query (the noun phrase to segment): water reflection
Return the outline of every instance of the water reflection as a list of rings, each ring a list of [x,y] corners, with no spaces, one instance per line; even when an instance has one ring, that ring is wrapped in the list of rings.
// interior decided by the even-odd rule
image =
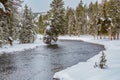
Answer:
[[[55,49],[59,48],[58,44],[53,44],[51,45],[47,45],[46,47],[48,48]]]

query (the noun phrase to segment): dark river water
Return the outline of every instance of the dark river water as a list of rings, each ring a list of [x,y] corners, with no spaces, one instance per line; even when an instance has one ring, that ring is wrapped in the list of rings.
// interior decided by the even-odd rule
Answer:
[[[9,53],[0,55],[0,80],[53,80],[52,78],[55,72],[59,71],[76,64],[79,62],[82,62],[87,60],[97,54],[102,50],[104,50],[104,46],[100,45],[93,44],[80,41],[58,41],[58,43],[56,45],[48,46],[47,45],[41,46],[31,50],[22,51],[22,52]]]

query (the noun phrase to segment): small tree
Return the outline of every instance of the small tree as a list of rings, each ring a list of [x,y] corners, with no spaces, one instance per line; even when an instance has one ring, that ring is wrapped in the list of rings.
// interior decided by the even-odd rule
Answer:
[[[102,56],[100,57],[100,61],[99,65],[101,69],[105,68],[106,64],[106,60],[107,62],[106,57],[104,52],[102,52]]]
[[[102,56],[100,58],[100,62],[99,63],[95,62],[94,68],[99,67],[102,69],[103,69],[107,67],[106,62],[107,60],[104,52],[102,50]]]
[[[107,59],[106,58],[105,54],[102,50],[102,56],[100,57],[100,61],[97,65],[97,62],[95,62],[94,69],[96,67],[100,67],[102,69],[106,68],[107,65],[106,64]]]

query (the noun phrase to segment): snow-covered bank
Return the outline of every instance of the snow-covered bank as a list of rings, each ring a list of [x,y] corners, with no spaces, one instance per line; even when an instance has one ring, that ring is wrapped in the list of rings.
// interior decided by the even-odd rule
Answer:
[[[112,41],[107,39],[103,40],[93,39],[93,37],[91,36],[82,36],[78,37],[72,36],[73,37],[65,36],[64,37],[62,36],[60,37],[59,38],[59,39],[72,40],[82,40],[88,42],[100,44],[105,45],[106,51],[104,51],[106,55],[108,68],[106,69],[95,68],[93,67],[95,63],[95,62],[99,61],[101,54],[101,53],[88,60],[87,62],[81,62],[76,65],[75,65],[64,70],[56,73],[54,76],[54,78],[59,78],[61,80],[120,80],[120,59],[119,61],[120,57],[120,40],[116,40]]]
[[[38,35],[36,41],[34,43],[26,44],[19,44],[19,42],[18,41],[14,41],[13,46],[8,45],[10,44],[4,46],[1,48],[0,49],[0,54],[13,52],[20,51],[28,50],[29,49],[33,49],[39,46],[44,45],[44,42],[43,44],[41,37],[42,39],[42,35]],[[40,41],[40,39],[41,39],[41,40]]]

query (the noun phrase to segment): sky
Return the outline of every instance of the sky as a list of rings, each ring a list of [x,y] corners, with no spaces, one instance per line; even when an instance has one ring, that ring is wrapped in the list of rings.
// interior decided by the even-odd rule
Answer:
[[[26,3],[27,4],[29,8],[30,6],[32,10],[34,12],[46,12],[50,9],[50,5],[52,1],[53,0],[24,0],[23,7]],[[70,7],[77,8],[75,7],[79,4],[80,0],[63,0],[65,3],[65,7],[69,6]],[[92,2],[96,2],[96,0],[84,0],[83,1],[84,4],[88,4],[92,1]],[[98,2],[101,2],[101,0],[98,0]]]

